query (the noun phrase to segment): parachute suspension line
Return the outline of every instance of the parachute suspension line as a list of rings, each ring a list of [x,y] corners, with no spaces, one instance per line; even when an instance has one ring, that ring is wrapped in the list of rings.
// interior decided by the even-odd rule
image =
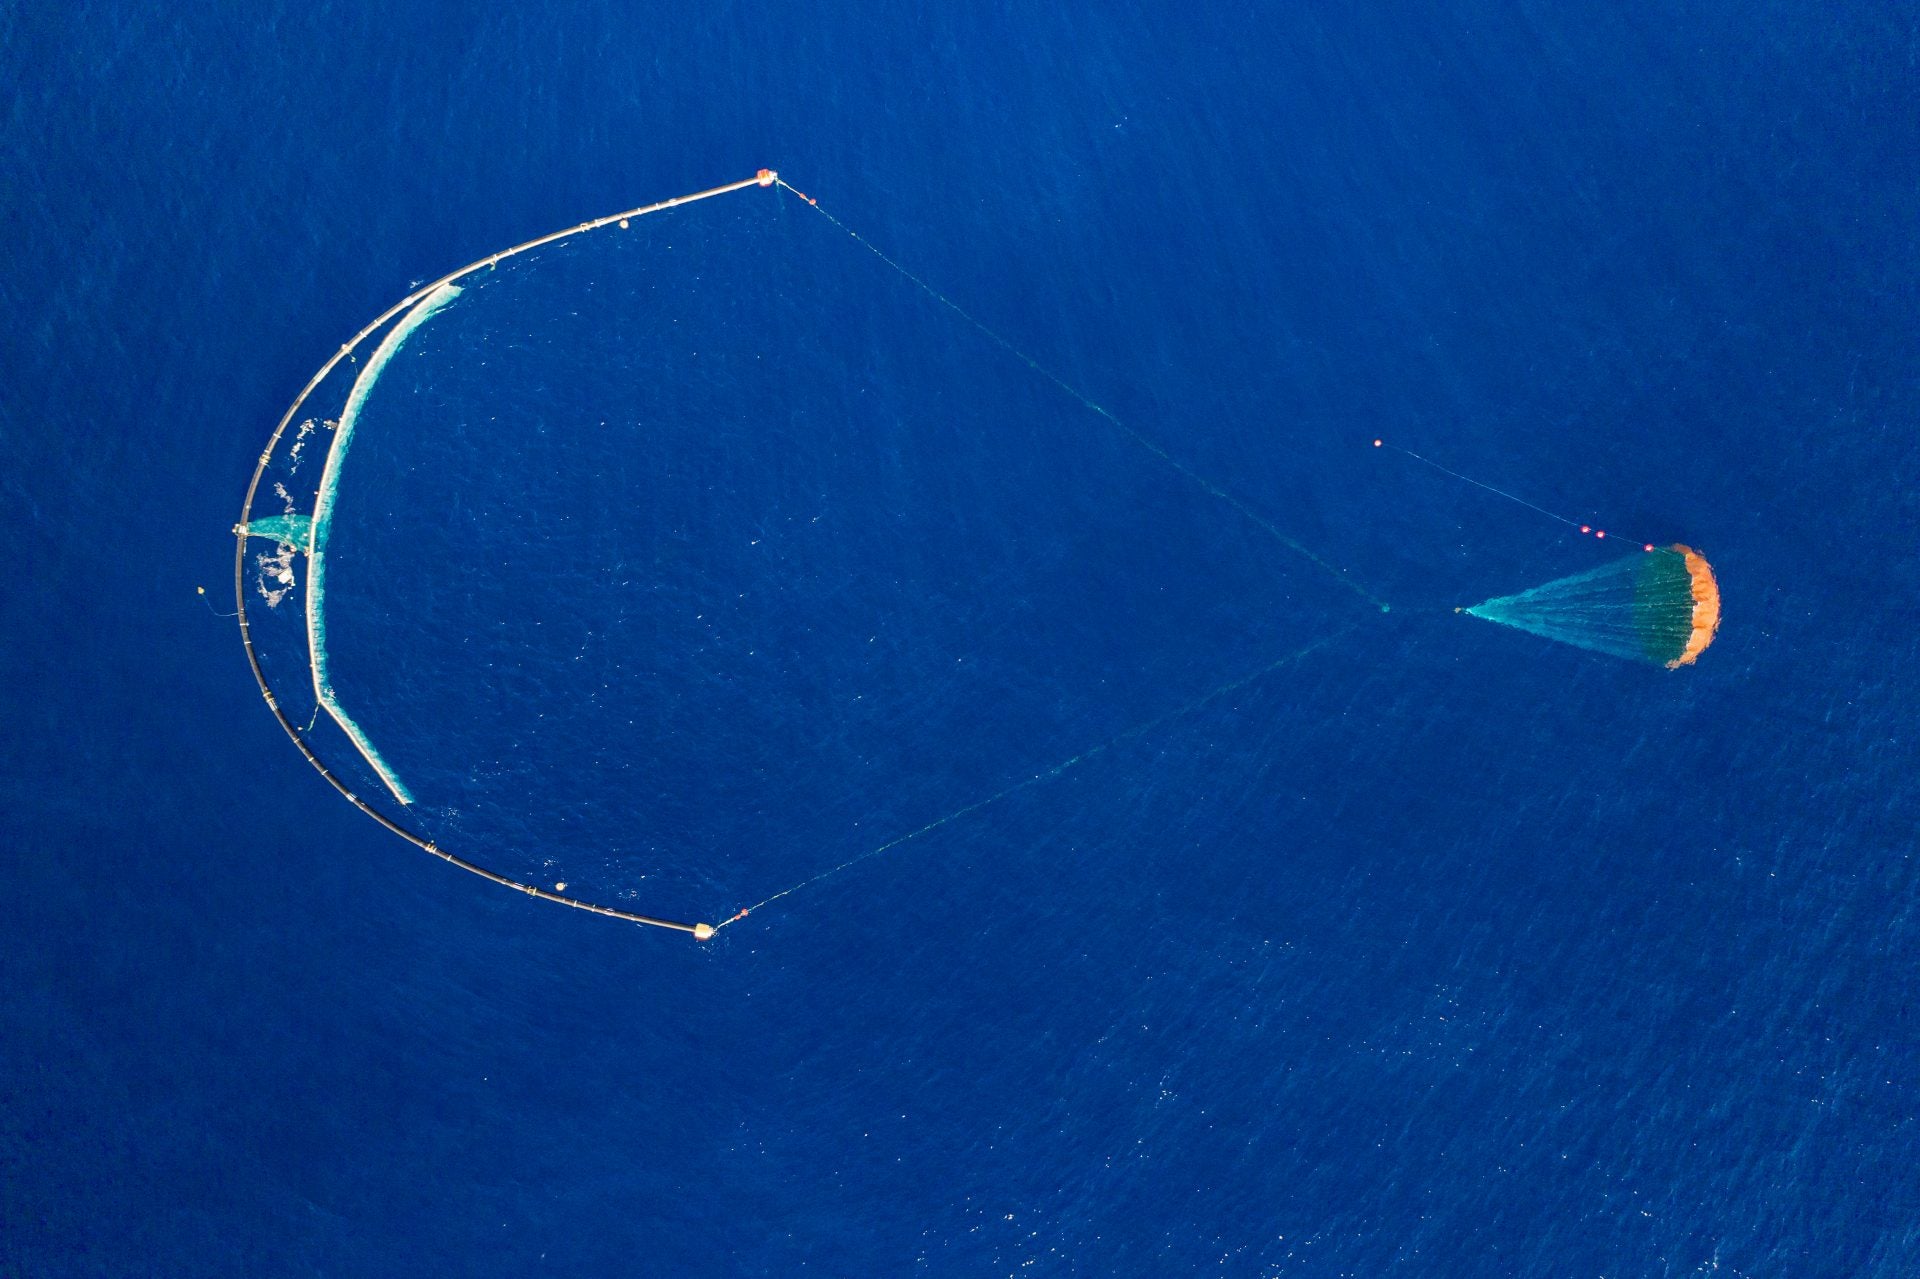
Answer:
[[[1108,739],[1054,765],[877,846],[741,910],[715,927],[715,932],[749,916],[754,911],[792,895],[984,809],[1023,790],[1054,779],[1118,745],[1145,736],[1166,723],[1186,716],[1218,699],[1248,687],[1278,669],[1300,661],[1318,649],[1334,644],[1354,629],[1350,625],[1282,657],[1249,674],[1219,686],[1175,708],[1125,730]]]
[[[818,201],[776,176],[775,184],[798,198],[929,297],[962,319],[985,337],[1089,411],[1104,419],[1108,424],[1213,497],[1223,501],[1270,536],[1382,611],[1389,612],[1391,605],[1351,579],[1346,573],[1291,537],[1241,499],[1179,460],[1152,438],[1132,426],[1016,345],[819,205]]]
[[[1577,529],[1581,534],[1593,536],[1599,540],[1607,540],[1610,535],[1606,530],[1562,516],[1497,487],[1462,474],[1411,450],[1375,438],[1372,443],[1375,448],[1387,448],[1420,462],[1448,476],[1487,491],[1551,519]],[[1657,548],[1652,542],[1640,542],[1642,552],[1653,553]]]
[[[324,763],[307,739],[331,696],[324,669],[324,626],[315,607],[323,586],[327,511],[319,510],[304,524],[292,517],[274,516],[249,525],[253,506],[276,449],[309,398],[343,360],[358,365],[357,348],[397,317],[415,310],[390,333],[355,384],[362,400],[385,360],[410,331],[458,292],[456,281],[542,246],[617,223],[624,230],[631,219],[752,187],[770,188],[779,181],[773,170],[760,169],[755,177],[607,215],[533,239],[477,260],[417,288],[384,311],[335,352],[310,378],[280,419],[259,456],[244,497],[240,521],[232,529],[236,539],[234,566],[235,614],[251,671],[271,713],[310,765],[347,800],[390,833],[466,871],[529,896],[627,922],[688,933],[701,942],[714,936],[713,925],[684,923],[601,905],[524,883],[465,860],[375,808]],[[296,539],[309,554],[309,650],[318,698],[313,717],[304,730],[294,723],[272,688],[252,638],[246,598],[246,558],[249,537],[264,536],[290,545]],[[386,786],[417,815],[402,787],[348,720],[341,725]],[[340,455],[347,446],[337,437],[326,468],[337,485]],[[324,474],[317,506],[330,506],[332,490]],[[335,430],[345,434],[351,417]]]

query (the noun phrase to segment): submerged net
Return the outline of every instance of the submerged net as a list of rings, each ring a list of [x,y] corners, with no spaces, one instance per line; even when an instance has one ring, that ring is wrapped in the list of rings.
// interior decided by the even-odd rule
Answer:
[[[1462,610],[1467,614],[1581,648],[1630,659],[1653,662],[1672,668],[1693,663],[1712,641],[1719,625],[1719,592],[1707,560],[1692,549],[1678,544],[1622,559],[1581,574],[1561,578],[1519,594],[1495,598]]]

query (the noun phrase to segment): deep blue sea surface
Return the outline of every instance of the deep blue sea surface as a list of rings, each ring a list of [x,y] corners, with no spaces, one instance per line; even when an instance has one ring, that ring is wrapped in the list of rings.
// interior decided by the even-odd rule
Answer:
[[[1920,23],[1908,5],[1484,5],[1092,10],[1026,1],[919,16],[899,6],[95,6],[0,13],[7,269],[0,273],[0,895],[0,1273],[27,1275],[597,1275],[1902,1276],[1920,1273],[1920,872],[1913,855],[1920,700]],[[1129,429],[1090,409],[786,191],[752,189],[540,251],[488,273],[411,337],[370,396],[342,482],[329,602],[335,686],[421,800],[405,819],[486,866],[634,911],[713,922],[947,816],[939,827],[755,910],[707,944],[530,900],[422,855],[351,808],[299,757],[254,686],[230,614],[234,520],[272,426],[321,361],[419,282],[556,227],[748,176],[764,164]],[[1452,608],[1598,565],[1608,547],[1372,443],[1378,436],[1570,518],[1706,551],[1722,583],[1724,630],[1694,669],[1641,667],[1452,615]],[[255,598],[269,675],[305,724],[299,603]],[[365,794],[380,785],[323,723],[315,744]]]

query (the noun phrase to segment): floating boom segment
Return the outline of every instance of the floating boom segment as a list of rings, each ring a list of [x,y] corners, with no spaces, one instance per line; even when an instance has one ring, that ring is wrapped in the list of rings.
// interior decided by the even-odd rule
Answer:
[[[359,752],[399,802],[410,806],[413,796],[379,754],[364,731],[339,705],[329,678],[324,605],[325,591],[325,555],[342,468],[360,411],[387,364],[416,329],[462,291],[456,286],[446,282],[433,290],[400,319],[377,346],[353,384],[337,426],[320,479],[307,544],[309,562],[306,618],[312,678],[316,699],[352,741]]]
[[[1556,580],[1516,595],[1500,597],[1458,611],[1563,643],[1632,660],[1656,662],[1672,669],[1695,662],[1716,636],[1720,618],[1718,586],[1707,560],[1691,548],[1677,544],[1607,564],[1588,572]]]

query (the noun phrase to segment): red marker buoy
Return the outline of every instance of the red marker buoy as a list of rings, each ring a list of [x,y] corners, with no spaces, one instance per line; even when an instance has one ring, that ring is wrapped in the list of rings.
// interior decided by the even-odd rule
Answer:
[[[1481,489],[1561,523],[1576,528],[1581,535],[1591,536],[1604,541],[1609,535],[1605,529],[1598,529],[1589,523],[1580,523],[1495,486],[1452,470],[1397,443],[1394,450],[1452,478]],[[1642,549],[1650,553],[1658,549],[1654,543],[1642,543]],[[1631,545],[1635,540],[1631,534],[1619,535]],[[1376,448],[1384,446],[1384,440],[1376,437],[1373,442]]]

